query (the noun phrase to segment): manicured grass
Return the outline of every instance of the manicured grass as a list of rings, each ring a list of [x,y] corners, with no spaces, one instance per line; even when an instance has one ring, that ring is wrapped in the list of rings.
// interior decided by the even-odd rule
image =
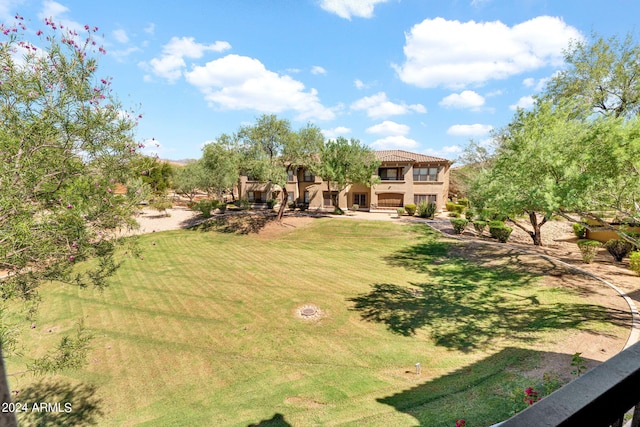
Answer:
[[[144,259],[128,259],[104,294],[56,284],[46,285],[37,329],[25,331],[26,353],[34,357],[50,346],[82,316],[95,336],[88,366],[80,371],[64,373],[45,381],[57,381],[57,396],[72,385],[80,384],[66,398],[93,396],[95,408],[76,402],[74,410],[97,416],[100,425],[201,426],[292,425],[408,425],[453,426],[456,418],[466,418],[469,425],[487,425],[509,416],[521,397],[510,395],[537,381],[524,378],[519,372],[533,368],[544,352],[544,347],[578,329],[626,334],[622,321],[612,323],[610,313],[574,291],[542,283],[540,272],[532,271],[525,262],[468,260],[458,255],[461,244],[445,241],[422,225],[409,227],[385,222],[317,219],[310,225],[272,238],[211,231],[179,231],[149,234],[141,237]],[[310,303],[320,308],[323,316],[317,320],[302,320],[295,310]],[[32,393],[38,379],[14,377],[11,386]],[[22,369],[27,357],[10,359],[10,372]],[[423,372],[416,376],[414,364],[420,361]],[[97,386],[97,392],[87,392],[89,385]]]

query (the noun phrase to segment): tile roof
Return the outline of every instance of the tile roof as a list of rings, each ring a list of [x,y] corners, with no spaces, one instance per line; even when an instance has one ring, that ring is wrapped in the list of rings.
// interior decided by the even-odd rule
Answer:
[[[382,150],[380,151],[375,151],[377,159],[381,161],[392,162],[401,162],[424,163],[451,163],[451,161],[446,159],[417,153],[414,153],[402,150]]]

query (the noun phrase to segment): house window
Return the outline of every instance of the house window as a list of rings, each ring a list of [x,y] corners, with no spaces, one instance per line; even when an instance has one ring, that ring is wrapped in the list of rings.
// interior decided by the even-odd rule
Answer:
[[[288,203],[293,203],[294,201],[294,193],[292,192],[288,192]]]
[[[402,176],[402,168],[379,168],[378,173],[379,176],[381,180],[400,180]]]
[[[304,204],[308,205],[310,202],[310,195],[309,191],[305,191],[304,194]]]
[[[287,171],[288,175],[288,179],[287,177],[288,182],[293,182],[294,180],[294,172],[293,170],[289,170]]]
[[[438,167],[413,167],[413,181],[437,181],[438,171]]]
[[[315,181],[315,177],[310,171],[306,170],[304,172],[303,181],[306,182],[313,182]]]
[[[247,191],[248,201],[251,202],[259,202],[257,203],[263,202],[262,197],[262,192],[260,191],[249,191],[248,193]]]
[[[418,205],[423,202],[431,202],[435,204],[437,200],[437,196],[436,195],[416,194],[414,196],[414,204]]]
[[[355,193],[353,199],[353,204],[356,204],[362,207],[366,206],[366,194],[364,193]]]
[[[323,206],[325,206],[329,207],[334,206],[334,200],[338,197],[338,193],[336,192],[330,192],[326,191],[324,192],[323,193]]]

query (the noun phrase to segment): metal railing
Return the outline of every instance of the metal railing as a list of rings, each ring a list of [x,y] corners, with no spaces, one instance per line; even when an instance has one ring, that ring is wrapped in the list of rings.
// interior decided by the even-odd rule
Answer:
[[[636,343],[595,368],[499,425],[501,427],[568,427],[572,426],[607,427],[622,427],[625,419],[625,413],[632,412],[625,426],[636,427],[640,426],[640,343]]]

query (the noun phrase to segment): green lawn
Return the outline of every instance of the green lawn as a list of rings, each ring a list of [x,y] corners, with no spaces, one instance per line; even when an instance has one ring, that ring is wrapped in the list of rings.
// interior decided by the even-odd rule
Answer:
[[[144,259],[129,259],[104,293],[55,284],[45,286],[37,328],[24,331],[25,355],[37,356],[50,347],[82,317],[95,336],[86,368],[43,379],[22,376],[12,377],[10,385],[24,396],[36,395],[73,401],[75,415],[102,425],[203,426],[293,425],[454,426],[456,418],[466,418],[468,426],[487,425],[507,417],[521,398],[510,394],[537,382],[519,374],[534,367],[547,345],[578,329],[625,335],[624,320],[613,321],[606,309],[593,305],[577,291],[546,285],[541,275],[524,259],[500,261],[462,258],[461,244],[445,241],[423,226],[403,226],[386,222],[316,219],[307,227],[289,231],[275,238],[194,230],[154,233],[141,237]],[[300,320],[296,310],[309,303],[321,308],[322,316],[319,320]],[[9,359],[9,371],[22,370],[27,357]],[[417,361],[423,366],[421,375],[414,374]]]

